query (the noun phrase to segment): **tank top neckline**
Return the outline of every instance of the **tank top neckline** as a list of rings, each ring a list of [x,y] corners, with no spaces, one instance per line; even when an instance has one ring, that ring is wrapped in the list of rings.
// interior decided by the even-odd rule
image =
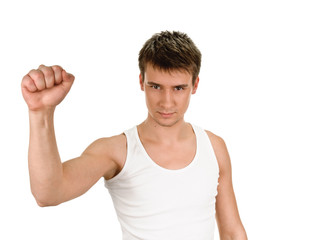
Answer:
[[[192,167],[194,165],[198,158],[199,150],[199,140],[198,133],[195,126],[193,124],[189,123],[191,126],[195,135],[196,141],[196,151],[194,157],[190,163],[186,166],[182,168],[176,169],[169,169],[161,166],[154,161],[149,155],[143,145],[140,139],[138,131],[137,124],[134,128],[136,139],[137,142],[146,158],[147,159],[152,163],[152,165],[163,171],[170,172],[180,172],[185,171]]]

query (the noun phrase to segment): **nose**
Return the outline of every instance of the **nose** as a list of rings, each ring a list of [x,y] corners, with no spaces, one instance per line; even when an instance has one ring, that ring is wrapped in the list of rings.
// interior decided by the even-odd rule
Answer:
[[[164,90],[161,95],[160,106],[164,109],[171,109],[174,105],[175,101],[174,100],[173,92],[169,89],[164,89]]]

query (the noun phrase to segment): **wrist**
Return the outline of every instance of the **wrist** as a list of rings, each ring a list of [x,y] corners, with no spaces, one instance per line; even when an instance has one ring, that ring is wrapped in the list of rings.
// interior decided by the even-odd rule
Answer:
[[[29,118],[31,126],[44,126],[48,127],[49,126],[53,123],[54,113],[55,108],[48,108],[50,109],[34,110],[29,110]]]
[[[50,116],[54,114],[55,108],[56,107],[49,107],[51,108],[46,108],[38,110],[33,110],[29,109],[28,111],[30,116],[31,115],[35,117],[39,117]]]

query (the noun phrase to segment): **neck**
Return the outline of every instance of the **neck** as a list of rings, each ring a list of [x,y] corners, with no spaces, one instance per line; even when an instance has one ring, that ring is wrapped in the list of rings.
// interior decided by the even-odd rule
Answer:
[[[141,136],[145,138],[149,138],[155,141],[161,142],[166,144],[168,143],[170,144],[184,138],[188,137],[191,130],[191,125],[186,122],[182,119],[170,126],[165,126],[161,125],[154,120],[148,116],[148,118],[138,126],[138,130]]]

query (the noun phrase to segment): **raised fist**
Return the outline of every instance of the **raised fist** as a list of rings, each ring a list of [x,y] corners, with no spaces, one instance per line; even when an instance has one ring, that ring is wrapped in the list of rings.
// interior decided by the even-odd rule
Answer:
[[[44,65],[40,65],[38,69],[31,70],[28,74],[23,77],[21,85],[23,97],[26,102],[28,106],[29,110],[36,111],[41,110],[54,109],[65,97],[69,91],[74,81],[75,77],[71,74],[67,73],[62,67],[56,65],[49,67]]]

